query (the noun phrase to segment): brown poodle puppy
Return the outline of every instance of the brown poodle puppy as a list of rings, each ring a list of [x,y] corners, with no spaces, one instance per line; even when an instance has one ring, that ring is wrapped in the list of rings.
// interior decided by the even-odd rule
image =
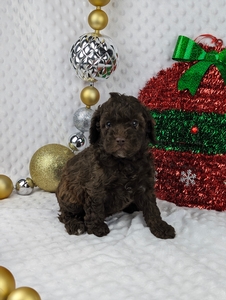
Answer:
[[[99,107],[94,113],[91,121],[90,134],[90,146],[73,157],[68,162],[63,172],[56,194],[60,208],[59,220],[64,223],[68,233],[78,235],[87,231],[88,234],[94,234],[99,237],[109,234],[109,229],[105,221],[106,217],[119,212],[123,210],[128,212],[132,212],[138,210],[142,211],[147,225],[156,237],[165,239],[175,237],[175,233],[174,228],[161,219],[160,212],[156,204],[156,198],[154,190],[154,172],[153,161],[148,146],[150,142],[155,143],[154,128],[154,122],[147,108],[142,105],[137,99],[131,96],[122,95],[115,93],[110,93],[110,99]]]

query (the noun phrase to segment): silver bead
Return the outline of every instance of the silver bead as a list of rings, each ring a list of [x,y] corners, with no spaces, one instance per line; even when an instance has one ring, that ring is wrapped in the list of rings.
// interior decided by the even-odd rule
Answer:
[[[93,114],[93,110],[89,109],[91,108],[81,107],[83,108],[79,108],[75,113],[73,117],[73,122],[75,127],[82,132],[86,132],[89,131],[91,119]]]
[[[15,188],[17,193],[20,195],[29,195],[33,192],[34,186],[34,184],[31,178],[27,178],[25,179],[19,179],[16,184]]]
[[[86,146],[86,139],[82,132],[78,132],[70,136],[69,141],[69,145],[70,149],[74,152],[75,151],[79,151],[83,150]]]
[[[118,52],[112,41],[110,37],[103,35],[97,35],[94,33],[87,33],[79,37],[78,41],[72,46],[71,51],[71,56],[70,60],[75,70],[78,77],[86,81],[103,80],[108,79],[110,75],[114,72],[117,66],[118,60]]]

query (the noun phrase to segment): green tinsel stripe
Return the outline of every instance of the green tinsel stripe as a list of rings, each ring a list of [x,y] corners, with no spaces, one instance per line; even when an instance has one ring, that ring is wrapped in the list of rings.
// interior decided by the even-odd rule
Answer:
[[[226,115],[211,113],[206,113],[186,112],[178,110],[169,110],[161,111],[151,110],[151,113],[156,122],[156,134],[157,144],[156,148],[168,150],[183,151],[191,151],[195,153],[218,154],[222,154],[226,153]],[[190,130],[194,126],[198,127],[198,134],[192,134]]]

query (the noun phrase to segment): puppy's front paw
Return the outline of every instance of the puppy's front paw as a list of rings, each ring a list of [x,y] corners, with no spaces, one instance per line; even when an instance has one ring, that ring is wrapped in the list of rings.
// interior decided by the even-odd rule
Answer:
[[[87,231],[88,234],[93,234],[99,237],[101,237],[107,235],[110,231],[107,225],[108,224],[102,223],[97,225],[96,225],[91,228],[88,228]]]
[[[157,237],[163,239],[170,239],[174,238],[176,234],[175,235],[175,230],[172,226],[168,224],[164,221],[162,220],[161,222],[157,222],[150,226],[150,231]]]
[[[79,235],[83,234],[86,230],[86,228],[84,222],[75,220],[72,220],[66,224],[65,223],[66,232],[67,230],[68,234],[73,235]]]

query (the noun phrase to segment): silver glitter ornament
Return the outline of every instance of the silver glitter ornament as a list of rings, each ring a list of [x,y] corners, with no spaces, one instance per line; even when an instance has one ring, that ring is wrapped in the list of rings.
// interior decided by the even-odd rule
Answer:
[[[94,33],[86,33],[80,37],[76,43],[72,46],[71,51],[71,56],[70,60],[75,70],[78,77],[86,81],[91,81],[108,79],[110,75],[114,72],[117,66],[118,60],[118,54],[117,50],[113,44],[111,38],[105,35],[98,35]]]
[[[76,151],[80,151],[84,149],[86,145],[86,139],[83,133],[82,132],[78,132],[70,136],[69,141],[69,145],[70,149],[74,152]]]
[[[31,178],[27,178],[25,179],[19,179],[16,184],[15,188],[17,193],[20,195],[30,195],[33,191],[34,187],[34,183]]]
[[[86,132],[89,131],[91,119],[93,114],[93,110],[90,110],[92,109],[85,107],[81,107],[83,108],[79,108],[75,113],[73,117],[73,122],[75,127],[82,132]]]

